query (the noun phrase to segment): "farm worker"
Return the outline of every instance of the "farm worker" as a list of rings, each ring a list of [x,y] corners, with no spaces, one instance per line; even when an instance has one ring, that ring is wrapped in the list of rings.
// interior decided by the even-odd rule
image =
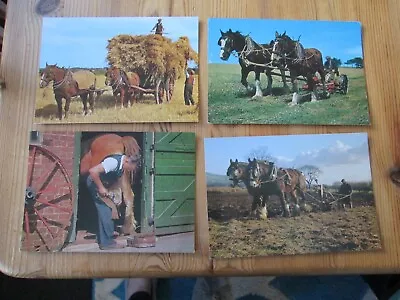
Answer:
[[[341,201],[340,201],[342,204],[344,209],[345,208],[345,204],[349,204],[350,208],[352,208],[352,198],[351,200],[352,189],[351,185],[344,180],[346,179],[342,179],[341,182],[342,183],[339,189],[339,194],[343,195]]]
[[[89,171],[89,175],[87,179],[87,184],[89,191],[97,209],[98,215],[98,226],[97,241],[101,250],[124,248],[126,246],[124,245],[116,243],[113,239],[114,227],[114,220],[119,218],[117,209],[115,204],[112,200],[112,198],[107,189],[117,182],[122,175],[124,171],[133,171],[137,166],[139,159],[135,157],[130,157],[120,154],[115,154],[107,157],[99,164],[93,167]]]
[[[164,31],[164,28],[162,24],[162,20],[163,19],[159,18],[157,23],[154,26],[151,31],[152,33],[155,29],[155,34],[157,34],[162,35]]]
[[[195,80],[194,74],[195,74],[194,70],[190,69],[186,71],[186,77],[184,89],[184,97],[185,105],[193,105],[195,104],[192,96],[193,91],[193,87]]]

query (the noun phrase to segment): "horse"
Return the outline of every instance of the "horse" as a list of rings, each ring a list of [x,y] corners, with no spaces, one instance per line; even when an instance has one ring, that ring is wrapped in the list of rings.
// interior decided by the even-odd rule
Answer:
[[[264,162],[260,162],[255,159],[251,160],[249,157],[248,161],[249,163],[247,169],[247,180],[250,187],[255,189],[259,189],[262,196],[262,207],[266,208],[266,200],[272,195],[276,195],[279,197],[283,211],[283,215],[286,217],[291,217],[290,207],[286,199],[286,193],[290,194],[295,201],[294,210],[296,214],[300,214],[300,209],[299,200],[297,196],[298,191],[302,199],[302,205],[305,206],[305,202],[306,180],[303,174],[299,171],[295,169],[289,169],[277,168],[273,162],[266,163]]]
[[[256,93],[252,98],[262,97],[263,95],[260,84],[260,73],[265,73],[268,79],[267,92],[265,93],[270,94],[272,90],[272,70],[274,69],[271,64],[271,58],[273,42],[272,40],[270,44],[257,44],[251,37],[242,35],[239,31],[234,32],[230,29],[226,32],[220,30],[221,36],[218,41],[218,45],[220,46],[220,58],[226,62],[234,50],[238,54],[239,62],[241,69],[241,82],[249,92],[251,90],[247,81],[248,74],[253,70],[255,73]],[[284,69],[280,67],[280,71],[285,91],[290,89],[289,88],[286,82],[286,77]]]
[[[126,72],[119,68],[113,66],[106,69],[105,78],[105,85],[112,86],[113,93],[115,100],[115,108],[117,108],[118,98],[118,94],[120,97],[120,105],[122,109],[125,105],[129,106],[132,105],[132,100],[133,98],[137,101],[140,93],[134,88],[132,86],[140,86],[140,79],[138,74],[134,72]]]
[[[239,182],[243,182],[245,185],[248,192],[253,198],[252,206],[251,211],[251,215],[256,215],[256,210],[260,205],[263,201],[263,196],[260,187],[253,187],[249,185],[247,169],[249,164],[246,162],[240,162],[236,159],[234,162],[231,158],[230,160],[230,164],[227,170],[227,176],[230,178],[228,179],[233,181],[232,186],[233,187],[237,186]],[[261,216],[267,216],[267,212],[265,206],[261,211]]]
[[[297,104],[297,97],[295,97],[298,92],[297,78],[299,75],[306,77],[308,90],[311,91],[311,101],[314,102],[318,99],[316,90],[317,86],[315,80],[313,79],[317,71],[320,76],[324,95],[329,96],[327,92],[325,81],[325,71],[321,52],[317,49],[313,48],[304,48],[300,42],[292,40],[286,33],[286,30],[283,34],[275,33],[275,40],[272,51],[271,60],[275,66],[289,68],[292,85],[292,91],[295,93],[292,102],[293,104]]]
[[[140,161],[141,155],[141,149],[136,140],[130,136],[124,136],[122,137],[116,134],[104,134],[97,137],[91,142],[88,150],[82,157],[80,164],[80,175],[85,176],[89,174],[89,170],[100,163],[105,158],[110,155],[117,154],[123,154],[135,157]],[[133,182],[136,174],[140,165],[132,172],[124,172],[122,176],[116,184],[109,188],[109,191],[122,198],[123,199],[116,199],[123,201],[126,207],[124,223],[122,228],[123,234],[134,234],[136,227],[136,221],[134,217],[134,194],[131,187],[131,182]]]
[[[230,164],[227,170],[226,174],[232,182],[232,187],[236,187],[240,182],[246,183],[246,171],[248,163],[244,162],[240,162],[236,159],[234,162],[231,158],[230,160]]]
[[[63,67],[58,67],[57,64],[49,65],[46,62],[46,66],[41,75],[40,88],[44,88],[48,86],[50,82],[53,82],[53,90],[58,109],[58,117],[61,121],[63,117],[62,110],[62,99],[65,98],[65,106],[64,108],[65,112],[64,117],[67,118],[69,110],[71,98],[79,96],[82,100],[83,106],[83,114],[86,115],[94,111],[94,95],[96,87],[96,77],[93,72],[86,70],[81,70],[74,72]],[[87,102],[89,97],[89,102],[90,108],[88,111]],[[98,98],[101,92],[96,92]]]

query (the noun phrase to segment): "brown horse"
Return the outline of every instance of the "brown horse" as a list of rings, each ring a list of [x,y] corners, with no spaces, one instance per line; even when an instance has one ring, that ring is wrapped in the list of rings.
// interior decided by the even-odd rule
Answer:
[[[99,164],[106,157],[113,154],[124,154],[128,156],[135,156],[139,159],[141,156],[140,152],[141,150],[136,140],[130,136],[126,136],[122,137],[116,134],[104,134],[97,137],[91,142],[89,150],[82,157],[80,165],[80,175],[86,175],[89,173],[89,169]],[[115,191],[116,196],[122,193],[121,197],[126,207],[125,218],[123,228],[123,233],[128,234],[134,233],[136,228],[136,222],[134,216],[134,194],[131,187],[131,183],[137,171],[137,169],[131,173],[125,171],[119,181],[108,190],[111,191]]]
[[[248,185],[254,189],[259,189],[260,193],[262,196],[262,204],[263,208],[266,207],[266,202],[270,195],[277,195],[281,202],[284,216],[288,217],[291,215],[290,208],[286,198],[286,194],[290,194],[295,201],[294,210],[296,214],[300,214],[300,209],[299,200],[297,196],[298,191],[302,199],[303,205],[305,205],[305,199],[306,181],[304,176],[300,171],[293,169],[287,169],[277,168],[274,163],[270,162],[268,163],[260,162],[255,159],[251,160],[249,158],[249,163],[247,169]]]
[[[311,92],[311,101],[315,101],[318,99],[316,90],[317,86],[313,78],[317,72],[319,73],[323,87],[323,95],[328,96],[325,83],[325,71],[321,52],[317,49],[313,48],[304,49],[300,42],[292,40],[285,32],[280,35],[277,31],[275,35],[276,36],[271,56],[271,61],[277,66],[288,68],[290,72],[291,81],[293,86],[293,92],[298,94],[297,76],[304,76],[306,79],[308,88]],[[297,97],[296,100],[293,104],[297,104]]]
[[[58,108],[58,117],[61,121],[63,116],[62,111],[62,99],[65,98],[65,112],[64,117],[67,118],[72,97],[80,96],[83,104],[83,114],[86,115],[94,111],[94,96],[96,85],[96,78],[95,74],[87,70],[82,70],[75,72],[65,68],[58,67],[57,64],[53,65],[48,65],[46,62],[46,67],[42,73],[40,83],[40,88],[44,88],[48,86],[50,82],[53,82],[53,90]],[[88,97],[89,99],[90,110],[88,110],[87,103]],[[100,96],[100,92],[96,92],[98,98]]]
[[[230,160],[230,164],[227,170],[226,174],[232,182],[232,187],[238,186],[239,182],[247,183],[247,175],[246,171],[248,164],[249,163],[244,162],[240,162],[236,159],[234,162],[231,158]]]
[[[120,104],[121,108],[132,105],[132,99],[134,98],[137,103],[140,92],[131,86],[140,86],[140,79],[138,74],[134,72],[126,72],[119,68],[112,66],[106,70],[105,76],[106,76],[105,84],[112,87],[113,93],[115,100],[115,108],[117,107],[118,99],[118,94],[120,97]]]

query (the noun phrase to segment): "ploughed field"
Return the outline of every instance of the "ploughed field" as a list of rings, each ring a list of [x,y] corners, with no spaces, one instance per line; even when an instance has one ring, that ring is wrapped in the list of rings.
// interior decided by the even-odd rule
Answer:
[[[304,212],[299,216],[288,218],[282,217],[282,212],[279,200],[273,196],[268,203],[268,220],[257,220],[250,217],[250,212],[252,200],[245,189],[237,188],[221,187],[221,188],[208,188],[208,210],[210,237],[210,247],[213,257],[226,258],[263,255],[296,254],[327,252],[376,250],[381,248],[375,208],[373,194],[368,192],[354,192],[353,197],[353,209],[325,211],[315,200],[308,198],[307,202],[313,209],[309,212]]]

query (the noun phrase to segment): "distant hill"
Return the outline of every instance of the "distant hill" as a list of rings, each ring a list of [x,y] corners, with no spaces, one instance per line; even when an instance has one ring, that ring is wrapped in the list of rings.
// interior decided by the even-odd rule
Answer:
[[[207,187],[225,187],[229,186],[229,188],[232,184],[232,182],[233,181],[229,180],[228,176],[224,175],[215,174],[206,172]],[[245,187],[244,184],[240,183],[239,186],[241,187]]]

